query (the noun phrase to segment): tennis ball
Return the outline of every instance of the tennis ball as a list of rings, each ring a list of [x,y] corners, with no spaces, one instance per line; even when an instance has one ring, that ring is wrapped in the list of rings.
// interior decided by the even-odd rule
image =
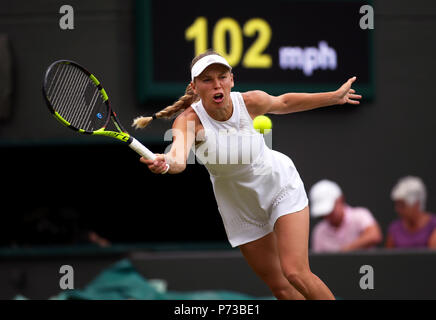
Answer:
[[[270,118],[266,116],[262,115],[261,116],[257,116],[253,121],[253,125],[254,129],[259,130],[261,134],[268,133],[271,128],[272,130],[272,122]]]

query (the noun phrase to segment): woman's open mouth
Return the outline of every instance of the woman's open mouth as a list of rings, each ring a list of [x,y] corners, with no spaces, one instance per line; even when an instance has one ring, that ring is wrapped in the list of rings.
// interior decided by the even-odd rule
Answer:
[[[224,95],[221,93],[217,93],[219,94],[215,94],[213,97],[214,102],[219,103],[221,103],[224,99]]]

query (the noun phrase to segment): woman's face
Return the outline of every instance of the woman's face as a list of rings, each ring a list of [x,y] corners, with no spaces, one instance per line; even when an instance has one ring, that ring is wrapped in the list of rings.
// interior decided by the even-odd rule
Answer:
[[[234,86],[233,75],[228,68],[220,64],[212,64],[203,71],[199,76],[195,78],[192,87],[195,93],[199,95],[202,101],[204,106],[215,108],[226,108],[230,103],[230,94],[231,90]]]
[[[335,201],[335,204],[333,210],[324,218],[332,225],[338,227],[342,224],[343,219],[344,215],[344,208],[345,204],[344,197],[342,196]]]
[[[416,212],[419,212],[419,202],[417,202],[413,205],[411,205],[407,204],[404,200],[397,200],[394,202],[394,206],[395,210],[399,216],[401,218],[409,220],[413,220],[416,216]]]

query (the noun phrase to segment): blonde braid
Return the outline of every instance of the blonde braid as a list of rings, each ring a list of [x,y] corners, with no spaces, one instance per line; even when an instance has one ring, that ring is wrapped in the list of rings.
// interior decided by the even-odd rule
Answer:
[[[153,119],[159,118],[166,119],[170,119],[177,116],[181,113],[193,103],[199,101],[199,95],[195,94],[192,88],[190,83],[186,89],[184,95],[178,99],[175,103],[156,113],[151,117],[145,117],[141,116],[134,119],[132,126],[136,128],[142,129],[146,127]]]

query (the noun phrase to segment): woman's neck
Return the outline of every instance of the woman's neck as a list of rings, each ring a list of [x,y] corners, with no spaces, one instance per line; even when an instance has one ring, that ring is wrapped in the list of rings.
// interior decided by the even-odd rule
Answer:
[[[425,212],[419,212],[415,218],[413,219],[408,219],[404,221],[405,225],[408,230],[413,232],[418,230],[425,226],[428,222],[430,218],[430,216]]]
[[[231,100],[230,100],[228,105],[224,107],[207,107],[207,106],[203,104],[204,108],[210,117],[211,117],[215,120],[220,121],[226,121],[230,119],[233,114],[233,105]]]

